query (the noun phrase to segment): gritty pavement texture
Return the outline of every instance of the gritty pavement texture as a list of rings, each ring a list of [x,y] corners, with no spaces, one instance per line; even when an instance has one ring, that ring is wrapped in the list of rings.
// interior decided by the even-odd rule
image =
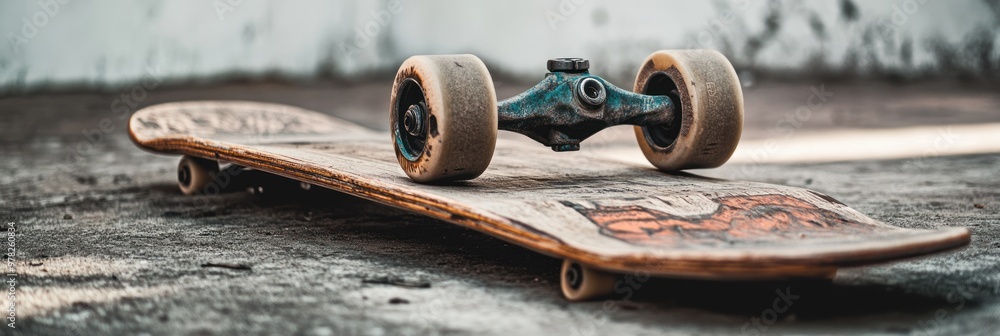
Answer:
[[[152,155],[136,148],[124,135],[125,122],[110,105],[123,92],[38,94],[0,98],[0,146],[5,154],[0,163],[0,220],[16,226],[16,329],[0,327],[0,335],[249,334],[325,335],[550,334],[598,335],[809,334],[849,333],[940,335],[999,334],[1000,322],[1000,154],[992,154],[816,164],[734,164],[697,173],[810,188],[824,192],[881,221],[907,228],[967,227],[973,234],[971,245],[957,251],[904,262],[841,270],[833,282],[813,281],[747,283],[635,278],[634,291],[607,301],[569,303],[558,292],[559,261],[470,230],[330,191],[318,190],[256,195],[240,191],[211,196],[183,197],[174,185],[176,157]],[[840,128],[881,128],[902,126],[1000,122],[1000,100],[994,87],[943,85],[828,84],[822,88],[837,93],[796,130],[803,132]],[[285,103],[313,109],[383,130],[387,127],[388,85],[379,82],[354,84],[248,84],[153,90],[139,105],[198,99],[239,99]],[[815,83],[785,83],[746,89],[747,115],[745,138],[766,138],[775,122],[805,103]],[[522,84],[498,84],[499,97],[507,97],[526,87]],[[103,117],[113,130],[96,135]],[[625,141],[613,136],[599,141]]]

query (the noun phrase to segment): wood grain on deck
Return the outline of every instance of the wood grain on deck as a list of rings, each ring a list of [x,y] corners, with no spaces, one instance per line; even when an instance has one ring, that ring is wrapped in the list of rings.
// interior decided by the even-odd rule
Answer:
[[[970,237],[966,229],[921,230],[903,229],[878,222],[825,195],[804,189],[749,182],[717,180],[690,175],[671,175],[596,155],[577,153],[555,153],[544,147],[499,140],[491,167],[476,180],[446,185],[424,185],[411,182],[400,169],[393,152],[390,136],[321,114],[287,106],[246,102],[187,102],[153,106],[136,112],[130,121],[130,136],[141,147],[159,153],[184,154],[217,159],[301,180],[465,226],[558,258],[572,259],[594,267],[622,272],[642,271],[660,275],[744,279],[795,276],[817,276],[841,266],[860,265],[932,253],[967,244]]]

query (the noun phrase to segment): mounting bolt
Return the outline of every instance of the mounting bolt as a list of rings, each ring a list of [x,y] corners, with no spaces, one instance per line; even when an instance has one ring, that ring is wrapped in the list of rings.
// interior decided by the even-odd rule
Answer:
[[[551,72],[586,72],[589,68],[589,60],[581,58],[557,58],[555,59],[551,59],[547,61],[547,69]]]
[[[403,124],[405,131],[412,136],[419,137],[423,135],[424,125],[424,108],[419,104],[414,104],[409,106],[404,115]]]

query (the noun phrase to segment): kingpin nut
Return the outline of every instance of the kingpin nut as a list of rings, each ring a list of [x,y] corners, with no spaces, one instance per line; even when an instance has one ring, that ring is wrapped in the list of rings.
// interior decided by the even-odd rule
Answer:
[[[583,72],[589,70],[589,60],[581,58],[555,58],[547,61],[547,69],[551,72]]]

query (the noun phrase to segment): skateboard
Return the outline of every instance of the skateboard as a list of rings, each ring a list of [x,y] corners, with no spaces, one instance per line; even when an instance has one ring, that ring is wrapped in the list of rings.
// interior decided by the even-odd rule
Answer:
[[[177,182],[184,194],[197,194],[216,185],[221,169],[250,169],[345,193],[466,227],[564,261],[560,273],[562,294],[569,300],[587,300],[614,294],[625,275],[717,280],[767,280],[834,277],[838,268],[888,262],[953,249],[968,244],[971,236],[966,228],[908,229],[881,223],[820,192],[794,187],[707,178],[675,170],[720,165],[732,154],[742,126],[742,95],[732,66],[715,52],[656,52],[641,66],[634,93],[623,92],[585,70],[585,59],[557,59],[549,62],[550,74],[536,87],[523,94],[498,103],[486,67],[474,56],[417,56],[406,61],[398,72],[389,105],[390,136],[326,115],[291,106],[241,101],[198,101],[161,104],[138,110],[129,121],[129,136],[138,147],[155,153],[181,155]],[[643,167],[600,154],[551,152],[578,150],[581,140],[614,123],[635,125],[638,143],[653,167]],[[552,149],[520,141],[495,138],[498,129],[514,130]]]

